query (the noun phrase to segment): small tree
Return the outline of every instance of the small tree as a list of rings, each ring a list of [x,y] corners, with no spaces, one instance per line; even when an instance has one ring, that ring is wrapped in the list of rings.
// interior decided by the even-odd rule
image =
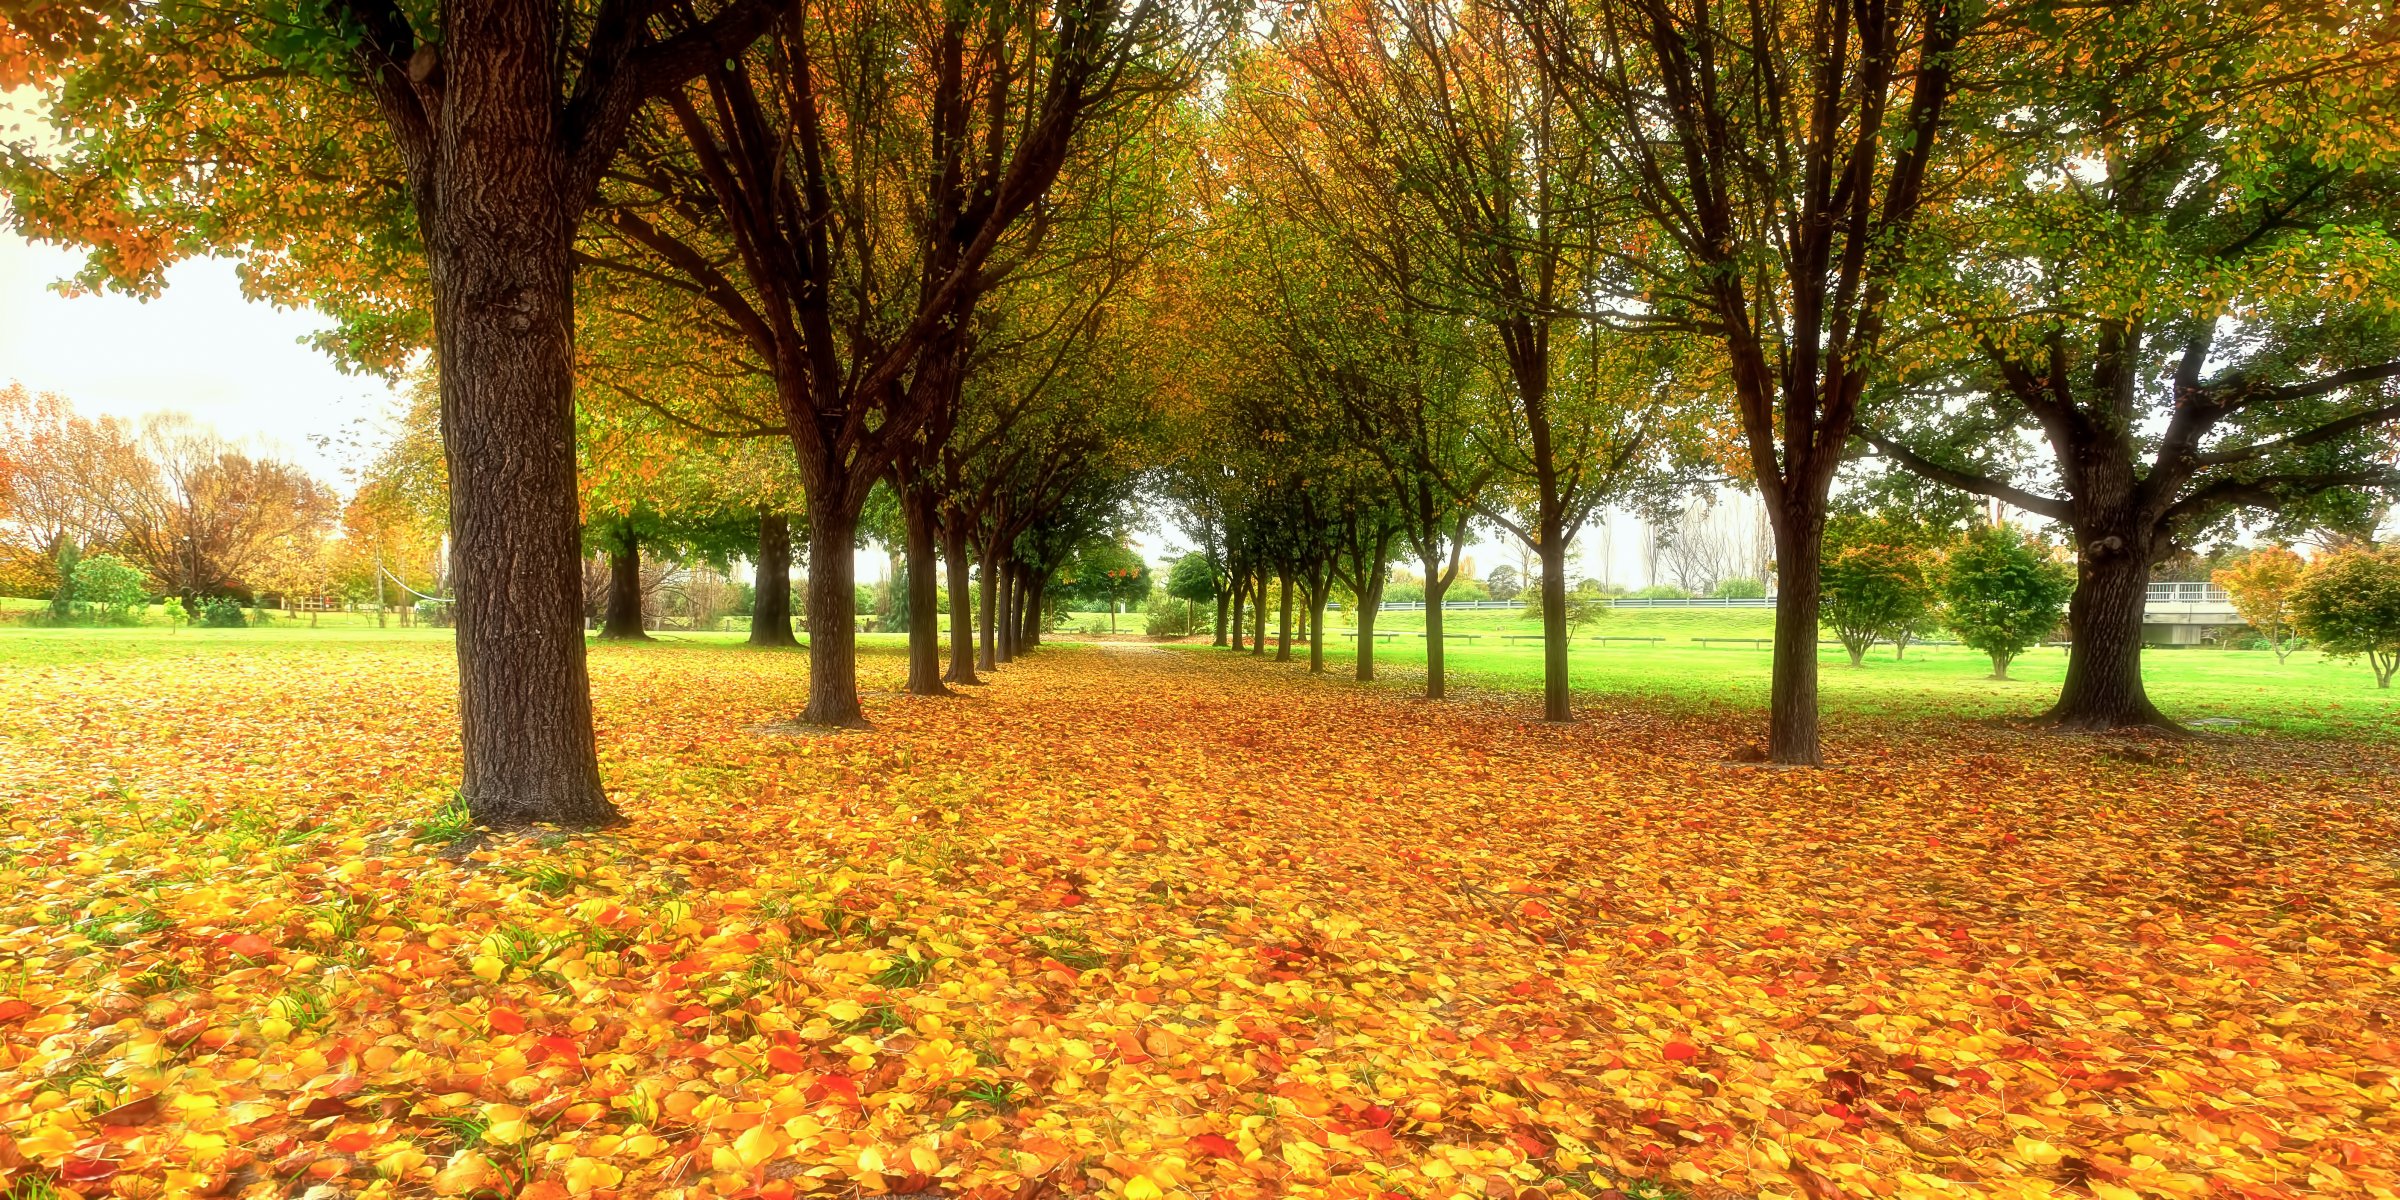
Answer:
[[[2006,679],[2008,662],[2058,626],[2075,585],[2072,570],[2049,555],[2037,539],[2005,526],[1984,527],[1969,533],[1951,553],[1942,578],[1942,595],[1947,607],[1947,623],[1965,644],[1991,656],[1994,679]]]
[[[1217,594],[1216,574],[1205,554],[1194,551],[1181,557],[1172,566],[1164,589],[1168,595],[1186,603],[1186,628],[1195,628],[1197,623],[1191,609],[1198,603],[1213,603]]]
[[[2366,656],[2380,688],[2390,688],[2395,673],[2400,671],[2400,545],[2375,550],[2355,549],[2337,552],[2315,563],[2292,591],[2294,625],[2327,655],[2343,658]]]
[[[1492,599],[1502,601],[1514,599],[1522,589],[1522,582],[1515,568],[1504,565],[1493,569],[1486,578],[1485,585]]]
[[[60,541],[56,556],[57,585],[51,600],[49,618],[52,624],[65,624],[73,619],[75,598],[76,576],[81,555],[79,549],[72,539]]]
[[[124,624],[133,622],[135,610],[146,603],[148,596],[143,572],[115,555],[99,554],[81,561],[73,574],[74,598],[87,615],[104,623]]]
[[[175,633],[180,626],[189,622],[191,617],[179,596],[169,595],[163,601],[163,614],[169,625],[171,636]]]
[[[1919,548],[1893,540],[1836,529],[1828,531],[1830,545],[1820,572],[1824,619],[1845,647],[1854,668],[1862,665],[1865,654],[1877,640],[1888,640],[1901,647],[1922,623],[1937,598],[1926,571],[1924,553]]]
[[[2306,574],[2306,562],[2287,548],[2268,545],[2252,551],[2212,574],[2213,581],[2227,592],[2239,614],[2265,639],[2281,664],[2296,647],[2293,610],[2294,594]]]

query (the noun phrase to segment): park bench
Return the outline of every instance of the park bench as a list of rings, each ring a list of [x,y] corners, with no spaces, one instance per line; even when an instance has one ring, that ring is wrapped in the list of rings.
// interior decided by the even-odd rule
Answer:
[[[1444,640],[1465,640],[1472,643],[1484,635],[1475,632],[1457,631],[1449,631],[1445,630],[1443,636]],[[1427,634],[1420,632],[1412,635],[1422,638],[1426,638]]]
[[[1539,633],[1516,633],[1501,635],[1506,642],[1513,644],[1520,640],[1527,640],[1542,641],[1546,635]]]
[[[1732,637],[1696,637],[1692,640],[1706,648],[1712,644],[1720,643],[1750,644],[1754,649],[1767,647],[1773,640],[1769,637],[1750,638]]]
[[[1622,642],[1645,643],[1654,645],[1663,643],[1666,639],[1662,636],[1613,635],[1611,636],[1595,636],[1591,640],[1604,644],[1612,642]]]
[[[1400,634],[1389,631],[1376,631],[1373,636],[1379,644],[1393,642]],[[1359,634],[1354,630],[1345,630],[1343,636],[1355,640]]]

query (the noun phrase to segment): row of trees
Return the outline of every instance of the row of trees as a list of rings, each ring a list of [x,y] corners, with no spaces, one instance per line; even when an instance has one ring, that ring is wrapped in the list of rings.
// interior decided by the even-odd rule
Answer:
[[[1877,463],[2056,519],[2076,548],[2072,669],[2053,718],[2076,727],[2156,722],[2137,669],[2143,584],[2160,558],[2244,521],[2350,525],[2389,487],[2400,353],[2390,321],[2389,13],[2345,0],[2285,0],[2196,21],[2185,3],[1913,0],[1318,0],[1257,15],[1231,4],[663,0],[342,0],[301,13],[245,0],[182,13],[61,2],[11,12],[10,83],[46,86],[53,131],[0,163],[20,231],[92,248],[83,284],[151,290],[180,256],[238,254],[255,292],[333,313],[329,347],[367,368],[434,350],[459,636],[467,798],[480,820],[604,820],[582,654],[577,557],[594,517],[682,505],[751,513],[767,577],[795,522],[809,562],[810,722],[857,721],[849,552],[879,484],[899,506],[914,613],[944,572],[954,608],[948,670],[932,623],[911,621],[910,688],[932,693],[1008,656],[1070,551],[1113,522],[1145,465],[1194,529],[1234,616],[1300,601],[1313,628],[1336,585],[1372,609],[1390,559],[1416,562],[1434,615],[1474,521],[1505,531],[1542,562],[1547,717],[1565,718],[1565,547],[1604,508],[1670,512],[1697,488],[1742,485],[1763,498],[1780,583],[1770,755],[1815,762],[1820,570],[1835,478],[1871,446]],[[981,571],[983,629],[968,631],[969,570]]]
[[[2400,546],[2345,548],[2309,561],[2281,546],[2265,546],[2244,555],[2213,574],[2216,582],[2227,591],[2238,611],[2282,662],[2304,637],[2329,656],[2366,658],[2379,686],[2388,688],[2400,666]]]
[[[1263,602],[1269,577],[1298,588],[1311,628],[1331,581],[1348,582],[1368,609],[1386,556],[1415,558],[1434,602],[1472,522],[1505,531],[1542,559],[1547,718],[1566,717],[1564,547],[1602,507],[1666,511],[1695,489],[1735,484],[1764,498],[1779,584],[1770,755],[1783,763],[1816,761],[1816,653],[1836,496],[1879,492],[1925,505],[1930,485],[1997,500],[2057,525],[2072,549],[2071,666],[2050,720],[2075,729],[2168,724],[2143,693],[2139,666],[2146,585],[2162,562],[2248,529],[2360,539],[2394,497],[2400,339],[2392,308],[2391,16],[2342,3],[2277,3],[2199,22],[2187,4],[1716,3],[1712,0],[1329,0],[1292,10],[1230,69],[1223,119],[1209,129],[1210,218],[1193,255],[1210,347],[1187,372],[1204,386],[1171,490],[1195,539],[1218,557],[1234,608]]]

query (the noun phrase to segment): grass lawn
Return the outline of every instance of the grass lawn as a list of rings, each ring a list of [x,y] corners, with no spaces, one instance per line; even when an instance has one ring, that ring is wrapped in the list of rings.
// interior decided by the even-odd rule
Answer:
[[[2131,748],[1952,719],[1848,721],[1826,770],[1751,770],[1721,761],[1755,713],[1595,691],[1576,725],[1531,721],[1523,696],[1491,690],[1438,706],[1226,655],[1124,642],[1045,647],[959,699],[904,696],[899,637],[867,637],[859,665],[870,730],[797,737],[779,727],[805,699],[807,655],[740,648],[732,635],[595,647],[590,660],[603,775],[628,820],[603,832],[478,833],[455,818],[454,661],[440,631],[9,631],[0,652],[0,1141],[7,1195],[465,1197],[616,1200],[932,1194],[1001,1198],[1558,1197],[2102,1197],[2383,1195],[2398,1187],[2388,1013],[2400,943],[2393,768],[2382,747],[2226,737]]]

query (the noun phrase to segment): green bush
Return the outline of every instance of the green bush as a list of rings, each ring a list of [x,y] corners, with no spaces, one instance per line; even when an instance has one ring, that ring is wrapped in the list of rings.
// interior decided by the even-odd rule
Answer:
[[[138,622],[138,613],[148,600],[145,576],[141,570],[115,555],[100,554],[83,559],[75,570],[73,578],[74,597],[85,618],[112,624],[132,624]]]
[[[1634,599],[1692,599],[1692,594],[1687,590],[1677,586],[1665,584],[1655,584],[1630,594]]]
[[[1152,594],[1145,607],[1145,632],[1148,636],[1162,638],[1178,638],[1191,635],[1197,610],[1196,602],[1175,597],[1163,590]]]
[[[1766,595],[1766,590],[1763,584],[1756,579],[1746,578],[1731,578],[1718,583],[1711,593],[1713,597],[1723,599],[1763,599]]]
[[[247,623],[244,611],[238,601],[228,597],[214,597],[201,602],[201,625],[212,628],[243,628]]]
[[[2054,559],[2037,539],[2007,526],[1981,528],[1971,533],[1951,551],[1940,581],[1947,623],[1965,645],[1990,655],[1994,679],[2005,679],[2008,664],[2018,653],[2037,644],[2059,624],[2075,585],[2074,569]]]

